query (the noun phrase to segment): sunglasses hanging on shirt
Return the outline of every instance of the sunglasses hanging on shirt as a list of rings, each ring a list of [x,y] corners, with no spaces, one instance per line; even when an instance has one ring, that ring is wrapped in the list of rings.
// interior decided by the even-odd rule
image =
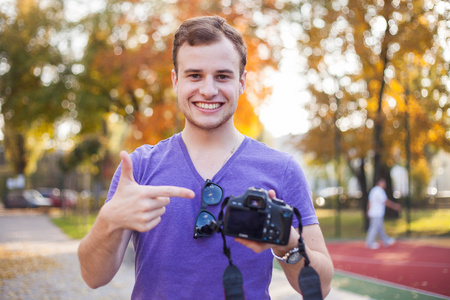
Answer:
[[[207,210],[207,206],[213,206],[218,204],[222,201],[223,195],[223,189],[218,185],[207,179],[202,190],[202,202],[200,211],[196,219],[193,238],[197,239],[199,237],[207,237],[212,236],[215,232],[210,226],[211,222],[216,222],[216,219],[212,213]]]

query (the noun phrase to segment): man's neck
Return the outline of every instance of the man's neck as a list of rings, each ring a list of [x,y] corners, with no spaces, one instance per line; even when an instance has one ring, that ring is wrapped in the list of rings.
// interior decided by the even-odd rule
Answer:
[[[227,128],[223,127],[212,130],[205,130],[186,126],[182,133],[182,137],[192,161],[199,174],[205,179],[211,179],[218,172],[237,149],[244,138],[233,125]]]
[[[230,140],[234,140],[237,136],[238,132],[234,125],[226,126],[222,126],[219,128],[208,130],[202,129],[194,126],[190,126],[187,124],[182,132],[182,136],[183,140],[188,147],[188,145],[192,148],[196,148],[197,146],[202,148],[207,147],[211,148],[218,147],[223,147],[229,144]]]

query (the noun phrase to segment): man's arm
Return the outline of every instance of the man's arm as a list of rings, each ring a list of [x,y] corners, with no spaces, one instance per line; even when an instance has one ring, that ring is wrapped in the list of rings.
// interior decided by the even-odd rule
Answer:
[[[387,206],[399,212],[403,209],[402,208],[400,204],[393,201],[389,199],[386,199],[385,204]]]
[[[316,270],[320,277],[322,296],[325,298],[329,293],[331,289],[331,282],[334,271],[333,263],[326,247],[324,239],[319,225],[315,224],[313,225],[304,226],[302,235],[303,237],[307,254],[310,261],[310,265]],[[297,230],[292,227],[288,245],[284,246],[275,246],[271,244],[257,242],[240,238],[236,238],[235,240],[256,252],[259,253],[272,247],[274,253],[278,256],[283,256],[298,245],[299,234]],[[281,262],[280,263],[290,284],[297,292],[301,293],[301,292],[298,282],[298,277],[304,265],[304,258],[301,261],[295,264],[288,264]]]
[[[131,230],[116,229],[112,229],[108,221],[103,218],[100,212],[91,230],[81,242],[78,249],[78,253],[81,270],[81,275],[90,288],[97,288],[110,282],[120,268],[131,234]]]
[[[329,254],[320,228],[318,224],[304,226],[302,236],[305,244],[306,252],[310,261],[310,266],[316,270],[320,277],[322,293],[324,298],[328,295],[331,289],[331,282],[334,271],[333,263]],[[301,293],[301,292],[298,282],[298,277],[304,265],[304,258],[301,261],[295,264],[287,264],[283,262],[279,262],[289,282],[294,289]],[[276,255],[281,256],[285,255],[290,250],[297,246],[299,235],[297,230],[291,230],[291,237],[288,245],[284,247],[274,247],[273,250]]]
[[[91,230],[81,242],[78,249],[78,255],[80,263],[82,277],[91,288],[96,288],[107,284],[114,276],[120,267],[130,238],[133,231],[144,232],[151,230],[161,221],[161,217],[165,212],[165,206],[169,204],[171,197],[194,198],[194,192],[185,188],[170,186],[142,186],[134,181],[132,162],[126,151],[121,151],[122,167],[119,183],[113,197],[102,207],[96,220]]]

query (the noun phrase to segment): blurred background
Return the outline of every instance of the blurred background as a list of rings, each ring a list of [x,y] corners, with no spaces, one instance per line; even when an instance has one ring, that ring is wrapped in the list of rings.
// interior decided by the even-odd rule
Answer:
[[[56,212],[76,228],[73,234],[77,238],[83,236],[105,199],[110,180],[120,160],[119,150],[132,151],[142,143],[154,144],[182,130],[185,121],[177,106],[170,78],[173,33],[185,18],[202,15],[220,15],[242,32],[248,47],[247,88],[240,100],[235,122],[241,132],[281,150],[293,153],[304,169],[312,190],[314,202],[326,237],[361,237],[365,235],[367,198],[375,178],[382,176],[387,179],[389,196],[405,208],[401,216],[389,210],[387,232],[398,236],[425,235],[450,236],[450,77],[450,2],[437,0],[350,1],[274,0],[165,0],[103,1],[99,0],[0,0],[0,202],[5,207],[42,207]]]

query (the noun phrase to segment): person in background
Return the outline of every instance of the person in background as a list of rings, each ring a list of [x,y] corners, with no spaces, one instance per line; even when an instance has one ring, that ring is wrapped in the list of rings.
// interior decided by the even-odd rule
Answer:
[[[376,249],[380,248],[380,244],[375,241],[378,234],[382,242],[383,246],[387,247],[395,243],[395,239],[387,235],[384,228],[384,220],[385,210],[386,206],[400,212],[402,208],[401,205],[388,199],[388,197],[385,191],[386,186],[386,182],[384,178],[382,178],[377,181],[377,183],[371,190],[369,194],[369,198],[368,209],[367,214],[370,220],[370,222],[366,238],[366,247],[372,249]]]

